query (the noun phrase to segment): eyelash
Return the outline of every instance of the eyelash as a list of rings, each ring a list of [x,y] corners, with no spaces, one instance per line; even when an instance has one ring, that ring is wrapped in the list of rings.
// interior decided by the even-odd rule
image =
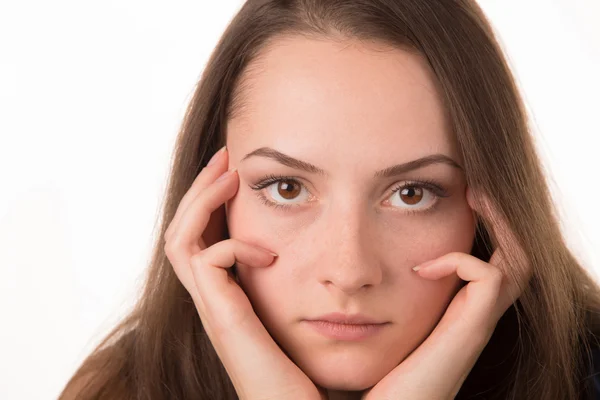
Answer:
[[[433,205],[425,209],[417,210],[407,210],[403,212],[406,214],[422,214],[433,211],[439,203],[440,198],[444,198],[449,197],[449,193],[441,184],[434,180],[426,179],[421,180],[413,180],[407,181],[394,187],[390,197],[400,190],[407,188],[422,188],[428,190],[435,197]],[[267,199],[261,190],[274,184],[283,181],[291,181],[300,185],[305,188],[305,186],[295,178],[290,176],[286,176],[269,174],[265,176],[255,185],[250,185],[250,189],[257,191],[258,198],[266,205],[278,209],[289,209],[298,206],[296,205],[280,204]]]

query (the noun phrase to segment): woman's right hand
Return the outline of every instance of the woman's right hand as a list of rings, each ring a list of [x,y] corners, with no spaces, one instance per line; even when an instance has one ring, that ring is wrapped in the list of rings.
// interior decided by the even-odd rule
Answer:
[[[325,392],[314,384],[279,348],[255,313],[247,296],[227,270],[237,261],[251,267],[268,267],[276,257],[269,251],[235,239],[221,240],[207,246],[204,238],[222,231],[223,218],[211,218],[214,212],[236,193],[239,185],[239,178],[235,170],[230,171],[223,179],[217,180],[228,168],[228,152],[223,150],[217,154],[213,163],[202,170],[180,203],[173,219],[165,233],[165,252],[182,284],[191,295],[203,325],[240,398],[245,400],[292,399],[322,400],[327,398]]]

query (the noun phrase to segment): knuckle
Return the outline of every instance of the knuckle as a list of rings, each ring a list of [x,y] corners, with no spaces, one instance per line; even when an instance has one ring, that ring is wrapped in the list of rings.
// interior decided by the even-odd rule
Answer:
[[[172,244],[171,243],[167,241],[164,246],[164,251],[167,256],[170,257],[172,256],[173,252]]]
[[[228,251],[233,252],[235,247],[237,247],[237,245],[235,239],[225,239],[220,241],[219,241],[211,246],[212,247],[220,251]]]
[[[200,194],[198,197],[199,202],[197,210],[200,216],[201,215],[205,215],[209,216],[212,214],[213,210],[212,211],[209,202],[210,204],[210,198],[205,194]]]
[[[498,281],[502,281],[504,278],[504,274],[500,269],[496,267],[492,267],[490,270],[490,273],[494,279],[494,280]]]
[[[181,248],[183,247],[183,238],[179,235],[173,235],[170,239],[168,243],[168,244],[172,249],[173,251],[177,251]]]
[[[197,268],[201,267],[205,265],[205,255],[204,250],[203,250],[191,256],[189,261],[192,266]]]
[[[182,240],[176,236],[175,237],[171,237],[165,242],[164,249],[166,254],[169,255],[173,255],[180,251],[182,247]]]
[[[452,252],[447,254],[447,260],[450,264],[459,265],[462,259],[462,253],[458,252]]]

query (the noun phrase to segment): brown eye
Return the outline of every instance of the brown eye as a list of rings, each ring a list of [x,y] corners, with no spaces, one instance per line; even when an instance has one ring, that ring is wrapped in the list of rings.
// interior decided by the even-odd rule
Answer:
[[[263,187],[268,195],[268,199],[263,196],[262,200],[272,205],[280,207],[294,206],[298,206],[310,199],[310,193],[304,185],[295,179],[287,178],[280,178],[274,181],[261,183],[254,189],[259,190]]]
[[[399,191],[399,195],[402,201],[406,204],[412,205],[417,204],[422,200],[423,196],[423,189],[416,187],[411,187],[409,186]]]
[[[409,213],[416,212],[423,212],[433,208],[441,197],[447,197],[444,191],[436,188],[438,187],[426,182],[418,183],[412,183],[406,183],[397,187],[393,190],[393,194],[389,201],[390,204]]]
[[[290,180],[282,180],[277,183],[277,193],[283,198],[287,200],[292,200],[297,197],[301,190],[301,186],[295,182]]]
[[[294,207],[299,207],[303,203],[310,201],[311,194],[304,184],[297,180],[291,177],[274,175],[267,175],[258,183],[254,185],[250,185],[250,188],[254,190],[261,201],[268,206],[276,208],[288,209]]]

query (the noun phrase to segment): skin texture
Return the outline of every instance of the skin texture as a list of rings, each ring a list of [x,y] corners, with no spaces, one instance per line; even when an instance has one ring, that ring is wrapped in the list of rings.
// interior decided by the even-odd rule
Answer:
[[[394,177],[374,178],[375,171],[439,152],[463,165],[438,91],[435,76],[423,57],[381,44],[290,37],[275,42],[251,72],[245,97],[248,104],[241,116],[227,123],[227,143],[230,169],[237,167],[240,183],[237,194],[225,204],[230,237],[267,249],[279,254],[271,266],[263,269],[236,264],[238,279],[259,318],[282,350],[315,384],[328,390],[329,399],[350,399],[376,384],[426,339],[463,283],[455,274],[435,281],[420,278],[411,267],[453,251],[470,253],[475,233],[475,215],[465,199],[466,182],[462,170],[445,164],[434,164]],[[332,312],[362,313],[389,324],[376,336],[354,342],[330,339],[315,332],[303,320]],[[255,156],[242,160],[247,154],[261,147],[269,147],[323,169],[327,176],[292,168],[267,157]],[[420,199],[408,190],[392,193],[400,185],[423,179],[435,180],[446,190],[448,197],[438,198],[425,187]],[[257,191],[251,188],[269,174],[291,177]],[[272,202],[292,206],[288,208],[269,207],[258,197],[260,193]]]

